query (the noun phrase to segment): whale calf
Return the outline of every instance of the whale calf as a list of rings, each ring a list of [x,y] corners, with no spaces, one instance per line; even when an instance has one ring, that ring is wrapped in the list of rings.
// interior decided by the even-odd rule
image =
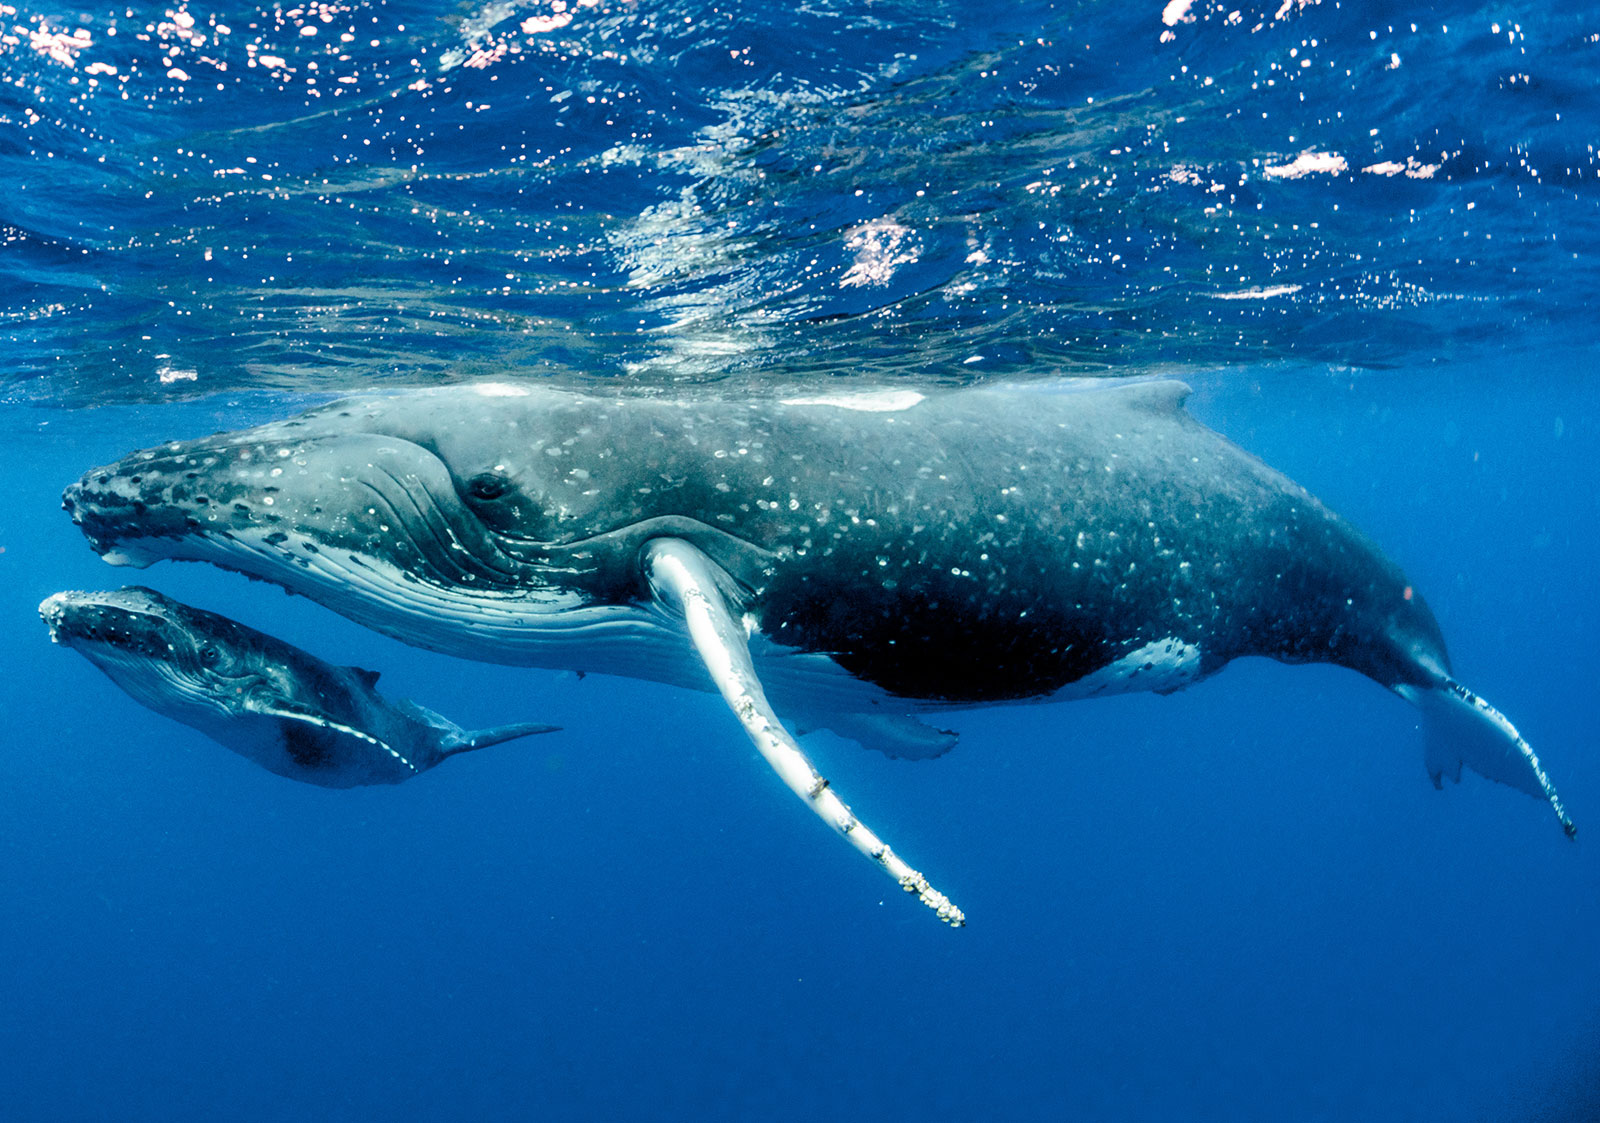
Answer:
[[[556,731],[551,725],[524,723],[470,732],[409,701],[390,703],[375,690],[376,672],[331,665],[297,648],[217,614],[184,605],[147,588],[132,586],[108,592],[58,592],[39,606],[54,641],[80,652],[139,703],[196,729],[270,771],[295,780],[331,788],[400,783],[459,753],[520,737]]]
[[[353,398],[258,427],[157,446],[87,473],[65,492],[63,505],[106,561],[141,566],[165,558],[205,561],[283,585],[374,629],[424,647],[478,660],[620,674],[719,691],[771,766],[821,816],[953,924],[962,913],[847,811],[783,725],[826,727],[899,756],[937,756],[954,738],[919,717],[952,708],[1185,688],[1243,655],[1347,666],[1416,704],[1426,719],[1425,767],[1436,785],[1468,767],[1549,802],[1567,833],[1574,829],[1535,754],[1507,719],[1454,679],[1437,621],[1406,577],[1372,542],[1294,483],[1187,415],[1182,383],[1144,381],[1115,385],[995,386],[754,398],[698,392],[670,398],[575,392],[533,383],[482,383]]]

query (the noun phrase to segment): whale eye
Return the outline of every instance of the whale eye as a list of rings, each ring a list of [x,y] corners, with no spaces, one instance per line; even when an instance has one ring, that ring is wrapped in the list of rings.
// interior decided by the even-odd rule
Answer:
[[[481,501],[491,501],[502,497],[512,489],[512,483],[508,476],[498,472],[486,471],[471,477],[466,483],[466,491],[469,498]]]
[[[210,645],[200,648],[197,656],[201,665],[208,668],[215,667],[221,658],[220,649]]]

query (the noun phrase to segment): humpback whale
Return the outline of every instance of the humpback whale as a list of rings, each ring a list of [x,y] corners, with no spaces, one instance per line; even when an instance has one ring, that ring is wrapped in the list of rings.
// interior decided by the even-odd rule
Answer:
[[[217,614],[190,607],[147,588],[132,586],[109,592],[59,592],[44,600],[39,609],[55,642],[79,651],[134,699],[157,712],[192,727],[270,771],[295,780],[332,788],[401,783],[457,754],[521,737],[557,730],[551,725],[525,723],[469,732],[408,700],[392,704],[376,691],[377,672],[331,665],[297,648]]]
[[[481,383],[352,398],[254,428],[160,445],[87,473],[64,493],[64,506],[105,560],[142,567],[160,559],[202,560],[271,581],[404,641],[465,658],[626,675],[719,691],[761,753],[815,812],[952,924],[962,913],[847,810],[784,727],[826,727],[899,756],[937,756],[953,738],[918,717],[955,708],[1187,687],[1243,655],[1347,666],[1416,704],[1426,720],[1425,770],[1437,786],[1463,766],[1548,801],[1568,834],[1574,829],[1535,754],[1507,719],[1454,679],[1439,626],[1419,593],[1377,546],[1300,487],[1187,415],[1182,383],[1144,381],[754,398],[699,392],[671,398],[576,392],[533,383]]]

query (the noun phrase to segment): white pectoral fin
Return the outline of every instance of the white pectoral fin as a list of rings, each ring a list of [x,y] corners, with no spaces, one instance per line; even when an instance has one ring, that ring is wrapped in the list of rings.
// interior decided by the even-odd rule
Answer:
[[[747,634],[719,586],[720,570],[704,553],[683,539],[659,538],[648,543],[644,558],[647,577],[656,599],[682,614],[691,640],[716,686],[754,745],[787,786],[854,847],[873,860],[908,892],[913,892],[944,921],[954,926],[964,925],[964,914],[866,827],[833,792],[774,714],[754,669]]]
[[[1425,765],[1436,787],[1442,786],[1444,776],[1458,781],[1463,762],[1482,776],[1548,801],[1568,837],[1576,837],[1576,829],[1533,749],[1505,716],[1472,691],[1447,677],[1431,687],[1401,685],[1395,691],[1421,709],[1424,717]]]
[[[293,707],[275,706],[256,710],[259,717],[276,725],[285,751],[292,758],[334,759],[353,753],[376,751],[387,754],[414,774],[419,770],[412,762],[386,742],[365,731],[332,720],[314,712]]]

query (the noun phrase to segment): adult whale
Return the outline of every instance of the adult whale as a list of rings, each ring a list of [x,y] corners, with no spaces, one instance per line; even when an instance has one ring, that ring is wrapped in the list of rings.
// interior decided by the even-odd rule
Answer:
[[[1176,691],[1243,655],[1345,665],[1408,698],[1426,715],[1426,767],[1436,785],[1466,764],[1486,776],[1548,800],[1569,834],[1573,828],[1532,750],[1504,717],[1454,680],[1436,620],[1399,570],[1366,538],[1292,482],[1186,415],[1181,383],[1143,382],[1113,386],[999,387],[769,399],[582,394],[534,384],[492,383],[355,398],[255,428],[158,446],[89,473],[66,491],[63,504],[106,560],[141,566],[162,558],[204,560],[278,583],[404,641],[474,659],[608,672],[703,687],[707,671],[758,747],[811,807],[953,923],[961,913],[851,816],[783,729],[778,711],[905,755],[931,755],[950,741],[910,715],[933,709],[1135,690]]]
[[[79,651],[134,699],[157,712],[192,727],[270,771],[297,781],[333,788],[400,783],[434,767],[451,756],[521,737],[557,731],[555,726],[528,722],[470,731],[405,699],[394,704],[376,691],[377,672],[330,664],[300,649],[220,615],[188,606],[147,588],[132,586],[113,591],[55,593],[39,609],[54,642]]]

